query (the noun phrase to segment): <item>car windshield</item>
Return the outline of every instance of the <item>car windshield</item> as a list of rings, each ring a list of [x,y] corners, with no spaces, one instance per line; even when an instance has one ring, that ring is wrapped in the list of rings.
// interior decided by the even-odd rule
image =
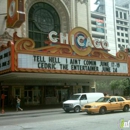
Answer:
[[[96,102],[107,102],[111,99],[108,97],[103,97],[99,98]]]
[[[80,96],[81,95],[72,95],[69,100],[78,100]]]

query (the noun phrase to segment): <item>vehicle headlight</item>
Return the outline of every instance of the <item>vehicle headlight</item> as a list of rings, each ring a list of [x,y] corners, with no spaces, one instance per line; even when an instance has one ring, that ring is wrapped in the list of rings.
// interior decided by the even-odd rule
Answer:
[[[69,104],[69,107],[73,107],[73,104]]]
[[[97,108],[99,106],[93,106],[90,108]]]

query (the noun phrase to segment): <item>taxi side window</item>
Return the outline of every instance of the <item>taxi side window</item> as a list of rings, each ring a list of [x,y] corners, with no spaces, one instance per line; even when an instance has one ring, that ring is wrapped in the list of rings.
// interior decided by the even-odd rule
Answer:
[[[118,102],[120,102],[124,101],[124,99],[120,97],[116,98],[118,99]]]
[[[111,102],[116,102],[116,98],[111,98]]]
[[[87,100],[87,99],[86,95],[82,95],[80,99],[81,100]]]

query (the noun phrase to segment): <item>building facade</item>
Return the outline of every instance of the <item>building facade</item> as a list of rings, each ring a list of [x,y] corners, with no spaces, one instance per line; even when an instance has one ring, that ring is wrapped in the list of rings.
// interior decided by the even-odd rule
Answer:
[[[93,40],[91,36],[98,38],[96,34],[92,33],[91,25],[90,0],[70,0],[72,1],[64,0],[21,0],[22,3],[17,3],[20,1],[14,0],[10,0],[8,1],[2,0],[2,8],[0,8],[0,24],[0,72],[0,94],[4,93],[6,96],[5,101],[5,105],[11,105],[17,95],[22,99],[22,105],[48,105],[61,104],[65,100],[69,98],[73,93],[86,92],[90,92],[95,91],[95,80],[99,80],[103,78],[109,79],[118,78],[124,78],[129,76],[129,59],[127,50],[118,52],[116,57],[110,54],[109,55],[109,51],[108,44],[116,46],[111,39],[107,38],[106,34],[101,34],[104,40],[105,41],[100,41]],[[115,27],[111,24],[107,26],[107,34],[114,35],[113,28]],[[114,21],[108,18],[105,22],[110,23]],[[97,20],[98,23],[102,22],[105,18],[104,14],[101,21]],[[104,30],[106,28],[104,23]]]

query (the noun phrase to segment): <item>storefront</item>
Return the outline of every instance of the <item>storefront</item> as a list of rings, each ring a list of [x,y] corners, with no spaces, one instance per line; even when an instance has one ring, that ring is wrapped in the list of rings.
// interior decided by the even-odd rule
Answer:
[[[20,97],[21,99],[21,104],[24,105],[28,106],[33,105],[37,106],[36,105],[40,106],[43,105],[47,105],[62,104],[62,102],[68,99],[73,93],[74,90],[74,93],[81,92],[83,92],[83,88],[85,88],[86,87],[77,86],[79,87],[73,86],[64,86],[48,85],[44,85],[40,86],[34,85],[22,86],[16,85],[18,86],[1,86],[0,90],[0,94],[4,93],[5,97],[5,107],[7,106],[14,107],[16,104],[16,97]],[[88,91],[89,93],[89,88]],[[85,90],[84,92],[86,92]]]

